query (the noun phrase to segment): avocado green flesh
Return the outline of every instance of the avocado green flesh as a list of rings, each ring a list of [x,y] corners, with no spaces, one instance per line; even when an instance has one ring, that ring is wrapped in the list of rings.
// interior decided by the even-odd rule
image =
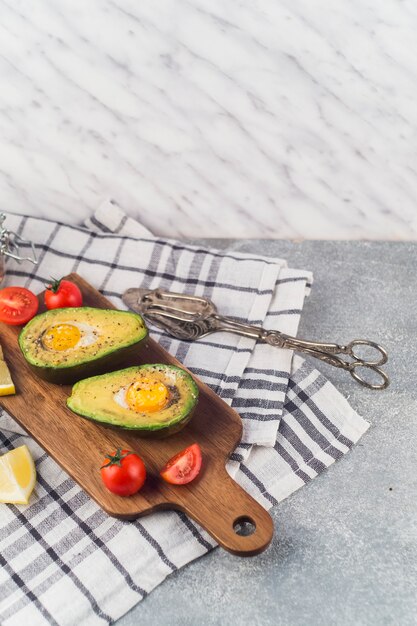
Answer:
[[[28,364],[39,377],[57,384],[69,384],[88,376],[101,373],[122,366],[128,358],[136,354],[138,346],[147,336],[147,329],[142,317],[134,313],[109,309],[100,309],[89,307],[76,307],[51,310],[36,316],[24,327],[19,336],[19,346]],[[42,341],[44,334],[52,328],[61,324],[77,325],[81,335],[79,342],[72,348],[59,351],[48,348]]]
[[[137,431],[144,436],[148,434],[167,435],[180,430],[190,419],[198,398],[198,388],[192,377],[179,367],[162,364],[153,364],[133,367],[82,380],[74,385],[71,396],[67,400],[68,407],[77,414],[87,418],[104,424]],[[132,383],[139,381],[143,377],[161,382],[169,389],[169,399],[166,407],[157,411],[140,413],[129,408],[124,398],[125,392]]]

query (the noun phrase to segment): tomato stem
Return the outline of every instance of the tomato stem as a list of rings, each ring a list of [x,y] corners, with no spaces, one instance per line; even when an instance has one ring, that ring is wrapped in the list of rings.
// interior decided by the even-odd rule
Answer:
[[[115,454],[113,455],[105,455],[105,457],[109,462],[103,465],[100,469],[101,469],[112,466],[113,465],[117,465],[121,468],[121,461],[129,455],[133,453],[129,451],[123,454],[122,453],[122,448],[118,448]]]
[[[52,293],[57,293],[58,289],[59,289],[60,285],[62,279],[58,279],[51,277],[50,281],[52,282],[45,284],[45,288],[48,290],[54,292]]]

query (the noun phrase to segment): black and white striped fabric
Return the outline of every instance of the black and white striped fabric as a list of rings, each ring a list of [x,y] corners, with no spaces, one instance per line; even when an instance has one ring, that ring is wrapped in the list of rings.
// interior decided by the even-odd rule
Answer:
[[[0,453],[26,442],[36,460],[38,483],[29,506],[0,505],[0,622],[5,626],[49,624],[94,626],[113,622],[136,604],[172,572],[216,546],[210,535],[180,512],[164,511],[128,523],[109,518],[4,411],[0,416]],[[39,292],[49,277],[77,271],[122,309],[121,293],[130,286],[158,287],[211,297],[225,315],[295,334],[311,276],[308,272],[289,269],[283,260],[205,249],[155,237],[111,203],[104,203],[84,227],[67,226],[37,219],[8,215],[7,226],[36,244],[40,261],[37,269],[9,262],[6,284],[20,284]],[[369,426],[318,371],[291,353],[228,334],[216,334],[192,344],[180,342],[152,330],[154,336],[240,413],[244,424],[244,436],[227,467],[239,483],[268,509],[315,477],[350,449]]]

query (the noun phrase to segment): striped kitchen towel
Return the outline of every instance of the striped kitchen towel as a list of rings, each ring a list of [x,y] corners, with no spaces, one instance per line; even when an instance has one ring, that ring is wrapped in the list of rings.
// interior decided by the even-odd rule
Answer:
[[[3,412],[0,416],[0,453],[26,442],[36,461],[39,481],[29,506],[0,505],[0,622],[5,626],[26,624],[93,625],[112,623],[136,604],[172,572],[215,547],[215,542],[205,531],[180,512],[164,511],[127,523],[109,517]],[[34,269],[9,262],[6,284],[20,284],[39,292],[51,275],[63,275],[76,270],[122,309],[121,293],[130,286],[159,287],[211,297],[225,315],[295,334],[311,276],[308,272],[289,269],[284,261],[233,252],[212,250],[155,237],[111,203],[104,203],[85,227],[68,226],[38,219],[8,215],[7,226],[36,244],[40,264]],[[218,333],[192,344],[176,341],[152,329],[150,333],[239,412],[244,423],[244,435],[228,466],[238,482],[267,508],[294,492],[347,452],[369,426],[319,372],[290,352],[255,343],[252,339]]]

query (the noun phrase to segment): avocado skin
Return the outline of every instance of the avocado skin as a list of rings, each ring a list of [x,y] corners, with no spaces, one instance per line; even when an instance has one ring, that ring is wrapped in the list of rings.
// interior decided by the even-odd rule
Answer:
[[[195,407],[180,421],[173,425],[155,430],[147,430],[134,428],[130,428],[120,425],[114,425],[104,422],[105,421],[95,422],[113,431],[124,430],[136,433],[134,434],[141,438],[158,439],[162,439],[170,436],[182,430],[192,418],[195,411]],[[93,419],[78,413],[79,416],[86,420],[93,421]],[[68,402],[67,405],[70,409]]]
[[[132,345],[117,349],[113,352],[97,359],[87,362],[64,368],[44,367],[36,366],[28,362],[30,369],[40,378],[48,382],[59,385],[69,385],[94,375],[100,375],[125,366],[132,359],[137,355],[138,348],[147,338],[147,333],[142,339]]]
[[[31,370],[40,378],[48,382],[60,385],[72,384],[90,376],[103,374],[122,367],[126,367],[126,363],[137,355],[137,349],[148,339],[148,330],[144,321],[140,315],[126,311],[116,311],[128,315],[133,315],[141,319],[143,326],[144,334],[140,339],[129,345],[122,348],[115,347],[112,351],[98,358],[69,366],[63,367],[46,366],[36,365],[30,362],[23,345],[23,336],[29,325],[37,318],[51,311],[47,311],[37,315],[21,330],[18,340],[19,346],[26,361]],[[79,307],[80,309],[89,310],[94,310],[96,307]],[[54,312],[67,311],[67,308],[53,310]]]

